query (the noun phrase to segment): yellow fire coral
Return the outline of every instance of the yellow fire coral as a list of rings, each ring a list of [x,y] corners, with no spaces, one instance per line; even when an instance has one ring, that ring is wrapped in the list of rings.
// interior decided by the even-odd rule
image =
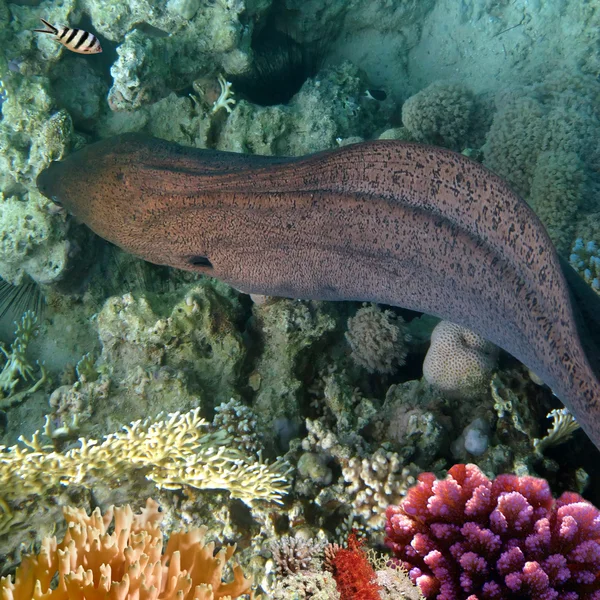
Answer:
[[[55,485],[90,484],[96,479],[114,483],[140,472],[162,489],[178,489],[189,486],[199,489],[226,489],[233,496],[250,505],[261,500],[280,502],[289,487],[287,479],[287,466],[280,460],[270,464],[245,454],[233,444],[232,438],[225,431],[207,432],[207,423],[199,414],[199,410],[195,409],[187,413],[171,413],[165,419],[157,418],[134,422],[100,441],[80,438],[80,445],[63,453],[55,451],[53,447],[41,444],[39,431],[29,440],[19,438],[24,446],[0,447],[0,521],[3,511],[10,513],[10,503],[15,503],[32,494],[43,494]]]
[[[10,577],[0,579],[0,600],[231,600],[251,591],[251,581],[245,578],[239,564],[232,565],[233,581],[223,582],[223,569],[234,553],[236,546],[225,546],[214,555],[214,543],[205,543],[206,528],[172,533],[163,554],[163,536],[159,526],[162,517],[157,503],[148,498],[146,506],[139,514],[134,514],[130,506],[110,508],[103,516],[98,508],[89,516],[81,509],[65,508],[64,513],[68,526],[63,542],[57,543],[56,537],[43,538],[40,554],[24,557],[13,582]],[[110,527],[114,515],[114,528]]]

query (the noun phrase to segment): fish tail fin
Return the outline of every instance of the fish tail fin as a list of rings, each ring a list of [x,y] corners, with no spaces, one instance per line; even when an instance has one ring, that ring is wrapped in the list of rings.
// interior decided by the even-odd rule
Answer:
[[[42,23],[48,28],[46,29],[35,29],[32,31],[36,32],[50,34],[56,35],[58,32],[58,28],[57,28],[49,23],[49,22],[42,18],[39,19],[43,22]]]

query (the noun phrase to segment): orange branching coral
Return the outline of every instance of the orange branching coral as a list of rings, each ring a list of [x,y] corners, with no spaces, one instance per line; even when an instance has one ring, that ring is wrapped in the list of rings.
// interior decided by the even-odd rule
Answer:
[[[56,537],[43,539],[40,554],[26,556],[17,570],[14,582],[9,578],[0,578],[0,600],[231,600],[250,591],[251,581],[245,578],[239,565],[232,565],[233,582],[222,582],[223,568],[235,552],[235,546],[223,547],[214,555],[214,543],[204,544],[206,528],[172,533],[163,554],[163,536],[159,526],[162,519],[157,503],[150,499],[140,514],[134,514],[130,506],[110,508],[103,516],[98,508],[89,516],[81,509],[64,508],[64,513],[68,526],[63,542],[57,543]],[[114,528],[108,532],[114,515]]]
[[[335,548],[333,557],[329,560],[333,570],[333,575],[337,585],[341,600],[380,600],[381,597],[379,593],[380,587],[377,582],[377,576],[362,547],[362,541],[357,538],[354,532],[349,535],[347,548]]]

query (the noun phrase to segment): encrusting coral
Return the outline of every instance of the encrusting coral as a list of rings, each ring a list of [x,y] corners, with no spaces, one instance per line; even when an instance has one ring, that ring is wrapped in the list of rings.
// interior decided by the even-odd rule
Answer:
[[[419,483],[411,489],[401,504],[387,508],[386,542],[402,565],[408,570],[412,581],[418,584],[425,598],[483,600],[507,600],[511,598],[582,600],[598,600],[600,596],[600,511],[574,492],[566,492],[554,501],[547,481],[529,476],[501,475],[491,482],[475,464],[458,464],[451,468],[446,479],[438,481],[432,472],[419,475]]]
[[[104,597],[126,600],[231,600],[249,592],[252,580],[246,579],[239,564],[232,564],[233,581],[223,582],[223,570],[234,554],[235,546],[221,547],[215,555],[215,542],[205,543],[206,528],[200,528],[172,533],[165,546],[160,526],[162,516],[157,503],[148,498],[145,509],[135,515],[130,506],[109,508],[103,516],[98,508],[89,516],[82,509],[64,508],[64,515],[68,525],[64,539],[59,544],[55,536],[42,539],[40,554],[25,556],[12,581],[10,577],[0,579],[0,599],[5,600],[68,600],[76,598],[83,600],[99,600]]]
[[[259,500],[280,502],[287,489],[286,469],[280,460],[270,465],[245,455],[231,445],[231,438],[224,432],[206,432],[206,422],[196,409],[184,414],[172,413],[163,420],[159,418],[135,422],[118,432],[106,436],[103,441],[79,439],[80,446],[63,453],[55,451],[52,446],[42,445],[37,431],[30,440],[19,439],[26,446],[0,447],[0,487],[2,495],[2,507],[6,510],[9,502],[19,501],[31,494],[42,494],[53,486],[85,483],[89,484],[95,479],[115,483],[138,472],[162,489],[179,489],[189,486],[199,489],[226,489],[235,497],[250,505]]]

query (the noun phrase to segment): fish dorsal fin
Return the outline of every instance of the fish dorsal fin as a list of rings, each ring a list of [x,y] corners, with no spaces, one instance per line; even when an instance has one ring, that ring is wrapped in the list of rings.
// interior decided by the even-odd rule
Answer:
[[[40,18],[41,22],[48,28],[46,29],[35,29],[32,31],[36,32],[49,34],[54,35],[58,34],[58,28],[54,26],[44,19]]]

